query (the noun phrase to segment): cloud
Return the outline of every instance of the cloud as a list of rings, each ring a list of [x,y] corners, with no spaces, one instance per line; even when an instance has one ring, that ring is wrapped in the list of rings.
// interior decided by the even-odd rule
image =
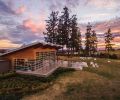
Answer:
[[[32,41],[40,40],[44,40],[44,36],[43,36],[42,32],[45,31],[45,19],[49,18],[48,17],[49,10],[55,10],[63,11],[62,10],[62,9],[65,5],[69,7],[71,11],[72,10],[76,12],[72,12],[80,14],[78,18],[82,17],[84,21],[97,20],[106,19],[104,18],[110,19],[108,18],[109,16],[113,17],[114,13],[111,12],[114,12],[114,9],[120,10],[118,8],[119,4],[119,0],[44,0],[41,2],[45,2],[42,6],[43,8],[40,7],[40,16],[39,14],[37,9],[38,9],[37,5],[30,7],[29,6],[33,3],[34,0],[26,1],[24,3],[22,2],[19,4],[23,6],[19,6],[16,1],[12,4],[17,4],[15,5],[11,5],[11,1],[14,1],[12,0],[0,0],[0,40],[7,40],[13,44],[17,44],[19,45],[23,43],[29,43]],[[102,43],[104,42],[103,35],[107,30],[110,26],[112,29],[112,33],[118,33],[114,35],[118,36],[119,33],[120,35],[120,22],[118,19],[115,21],[107,21],[95,24],[94,30],[95,29],[97,34],[100,41],[98,42]],[[86,31],[86,25],[82,25],[80,26],[82,33],[85,33]],[[19,15],[23,14],[24,12],[24,15],[22,16],[10,16],[13,15]],[[115,38],[115,41],[119,42],[119,38]],[[30,8],[29,12],[25,9],[27,8],[25,7]],[[14,10],[13,9],[15,8],[18,7],[18,9]],[[77,8],[78,12],[76,11],[74,10],[77,10],[73,8]],[[111,10],[107,10],[105,9],[113,9]],[[49,8],[50,9],[48,10],[45,9]],[[25,20],[23,22],[23,19],[27,19]],[[32,13],[30,16],[29,13]],[[29,4],[28,2],[30,2],[30,5]],[[104,8],[105,10],[105,11],[103,10]]]
[[[0,1],[0,14],[7,14],[14,15],[15,13],[11,7],[6,3],[1,0]]]
[[[22,46],[19,44],[12,43],[12,41],[5,39],[1,39],[0,42],[0,48],[14,48]]]
[[[120,1],[118,0],[47,0],[48,3],[49,1],[49,8],[52,10],[58,9],[56,10],[63,8],[65,6],[67,6],[71,8],[75,8],[79,6],[90,6],[98,8],[110,9],[114,9],[115,8],[117,10],[119,8],[120,4],[119,5]]]
[[[89,22],[95,22],[97,20],[101,21],[101,20],[105,19],[103,20],[108,19],[109,16],[111,16],[111,13],[89,13],[85,15],[84,15],[80,18],[80,22],[84,22],[82,23]]]
[[[17,26],[13,28],[9,28],[8,30],[9,30],[7,33],[7,37],[9,38],[6,38],[10,40],[14,43],[21,44],[22,43],[26,43],[26,44],[31,42],[31,41],[39,39],[39,40],[43,39],[42,40],[44,39],[42,35],[40,33],[39,35],[35,33],[34,33],[30,30],[26,28],[22,25],[18,24]]]
[[[39,30],[39,26],[34,23],[31,19],[26,19],[28,20],[24,20],[23,23],[24,27],[29,29],[33,32],[38,32]]]
[[[73,8],[79,6],[79,4],[80,4],[85,1],[81,0],[46,0],[49,2],[49,6],[50,10],[58,10],[64,7],[65,6],[70,7],[68,8]]]
[[[26,43],[25,44],[32,42],[30,41],[38,40],[42,40],[43,42],[44,38],[43,35],[42,35],[39,33],[35,33],[30,30],[31,29],[26,28],[23,24],[16,22],[17,21],[13,18],[15,17],[10,17],[6,16],[2,17],[0,15],[0,40],[9,40],[7,41],[3,41],[6,42],[10,41],[14,44],[18,44],[18,45]],[[7,49],[7,45],[8,47],[8,48],[11,46],[11,48],[14,46],[12,45],[13,46],[10,45],[9,47],[7,44],[6,47]],[[0,45],[0,49],[2,47],[4,47]]]
[[[96,23],[95,26],[95,30],[99,32],[105,33],[108,29],[109,28],[111,28],[112,32],[112,33],[116,33],[120,34],[120,18],[115,18],[107,21],[101,22]]]
[[[26,9],[25,5],[23,5],[19,7],[15,12],[17,14],[23,14],[26,10]]]
[[[119,0],[87,0],[85,4],[87,5],[94,6],[98,8],[103,8],[110,9],[115,8],[119,6],[120,6],[119,4]]]
[[[39,33],[44,31],[45,29],[45,23],[40,23],[42,22],[36,23],[31,19],[28,19],[23,21],[23,26],[28,29],[29,29],[33,32],[35,33],[39,32]]]
[[[120,42],[120,37],[115,37],[113,41],[116,42]]]

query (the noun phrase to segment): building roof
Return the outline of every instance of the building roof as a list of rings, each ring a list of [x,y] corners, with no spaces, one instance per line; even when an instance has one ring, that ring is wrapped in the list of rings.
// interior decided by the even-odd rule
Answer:
[[[45,46],[50,47],[51,47],[59,49],[63,47],[60,45],[55,44],[51,43],[41,42],[36,42],[26,45],[20,47],[15,49],[10,50],[7,52],[0,55],[1,56],[2,56],[16,52],[24,49],[38,45],[40,45],[44,47],[47,47]]]

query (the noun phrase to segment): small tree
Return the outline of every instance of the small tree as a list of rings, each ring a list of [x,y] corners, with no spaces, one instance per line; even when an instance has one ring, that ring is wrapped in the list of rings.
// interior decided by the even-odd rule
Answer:
[[[61,17],[60,16],[58,23],[58,27],[57,34],[58,32],[57,37],[57,44],[62,45],[66,44],[64,43],[64,39],[63,28],[63,21]]]
[[[81,33],[79,27],[78,30],[78,52],[80,55],[80,52],[83,52],[82,43],[82,38]]]
[[[57,38],[58,40],[58,44],[65,46],[68,48],[69,48],[68,44],[69,46],[69,42],[70,28],[70,23],[69,10],[66,6],[65,8],[64,6],[62,14],[59,18],[58,30],[58,34]]]
[[[77,51],[78,51],[79,47],[79,43],[77,42],[79,42],[78,33],[77,20],[76,15],[73,15],[71,19],[71,29],[70,40],[68,40],[72,42],[70,42],[71,48],[73,53]]]
[[[58,12],[52,12],[50,15],[49,19],[47,20],[46,21],[47,24],[46,27],[47,32],[43,34],[45,34],[46,35],[45,40],[47,42],[53,43],[56,44],[57,42],[57,32],[58,18]]]
[[[113,49],[112,45],[114,44],[111,44],[111,43],[113,39],[112,32],[111,34],[111,29],[109,27],[108,32],[105,33],[105,49],[108,55],[108,59],[109,57],[110,50],[111,52]]]
[[[91,47],[92,51],[91,49],[92,53],[92,55],[96,55],[95,54],[97,51],[97,41],[98,43],[96,33],[93,29],[92,33],[91,38],[92,49]]]
[[[91,33],[92,35],[91,31],[92,25],[91,27],[90,23],[88,23],[87,28],[87,32],[85,34],[86,37],[84,38],[86,39],[85,42],[85,54],[89,56],[91,56],[92,45],[91,40]]]
[[[67,7],[64,7],[63,9],[63,13],[62,11],[63,15],[61,16],[63,23],[62,31],[63,33],[64,45],[68,46],[69,37],[70,31],[70,23],[69,10]]]

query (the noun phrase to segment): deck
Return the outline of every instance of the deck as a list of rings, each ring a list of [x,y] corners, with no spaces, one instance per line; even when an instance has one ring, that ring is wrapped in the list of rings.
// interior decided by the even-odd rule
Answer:
[[[29,75],[40,76],[38,77],[42,76],[40,77],[46,77],[53,73],[58,67],[51,67],[45,66],[47,67],[43,67],[34,71],[29,71],[31,70],[25,71],[17,70],[16,73],[20,74]]]
[[[87,66],[88,65],[81,63],[83,62],[73,62],[69,61],[71,62],[67,61],[59,60],[55,65],[55,67],[48,65],[50,66],[47,65],[38,69],[37,69],[34,71],[29,70],[25,71],[17,70],[16,72],[20,74],[30,75],[39,76],[46,77],[53,73],[56,69],[60,67],[67,68],[73,68],[77,70],[82,70],[83,66]]]

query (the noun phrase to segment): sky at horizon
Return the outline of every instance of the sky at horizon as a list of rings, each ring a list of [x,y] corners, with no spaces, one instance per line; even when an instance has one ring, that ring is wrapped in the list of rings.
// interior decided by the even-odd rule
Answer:
[[[0,0],[0,48],[11,48],[18,47],[25,43],[25,44],[39,40],[43,41],[43,31],[45,31],[45,24],[46,26],[45,20],[48,18],[51,11],[59,11],[60,14],[62,10],[66,5],[70,10],[71,15],[72,14],[76,14],[78,19],[78,23],[81,24],[85,24],[89,22],[104,22],[111,19],[118,17],[119,19],[120,15],[120,0]]]

